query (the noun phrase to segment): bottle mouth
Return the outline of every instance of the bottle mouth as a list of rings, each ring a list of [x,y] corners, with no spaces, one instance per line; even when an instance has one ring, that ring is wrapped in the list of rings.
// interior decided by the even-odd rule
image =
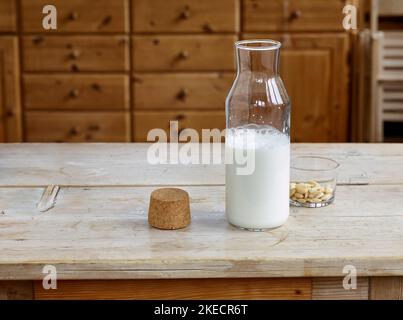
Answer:
[[[276,50],[280,48],[282,44],[278,41],[273,40],[269,39],[256,39],[254,40],[243,40],[235,42],[235,47],[239,49],[250,50]]]

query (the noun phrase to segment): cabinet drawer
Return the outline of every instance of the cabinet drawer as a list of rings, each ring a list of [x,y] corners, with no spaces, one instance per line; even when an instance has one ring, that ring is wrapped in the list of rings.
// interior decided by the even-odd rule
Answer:
[[[169,139],[170,121],[178,121],[178,126],[179,132],[187,128],[191,128],[198,131],[201,139],[201,133],[202,129],[212,129],[216,128],[222,130],[225,128],[225,111],[210,111],[206,112],[188,111],[183,111],[151,112],[141,112],[139,111],[134,113],[134,137],[136,142],[146,142],[148,133],[151,129],[158,128],[165,130]]]
[[[260,31],[264,32],[271,31],[324,31],[343,30],[342,23],[344,16],[342,11],[346,1],[340,0],[245,0],[243,3],[243,23],[245,31]]]
[[[120,32],[128,32],[129,28],[128,5],[128,0],[70,0],[55,0],[51,1],[45,0],[21,0],[22,12],[22,24],[24,32]],[[43,7],[48,4],[53,4],[57,9],[57,30],[45,30],[42,25],[42,20],[45,15],[42,12]]]
[[[26,129],[26,138],[27,142],[126,142],[130,141],[130,117],[128,112],[59,112],[55,113],[47,112],[28,112],[25,119]]]
[[[158,32],[162,33],[167,32],[238,32],[238,7],[237,0],[209,0],[199,1],[177,0],[151,0],[147,1],[143,0],[134,0],[132,8],[133,24],[133,30],[136,32]]]
[[[129,71],[129,44],[128,37],[123,36],[42,36],[25,36],[23,39],[23,59],[25,71],[71,71],[75,72],[84,71]]]
[[[135,70],[140,71],[186,70],[199,71],[205,71],[210,70],[214,71],[229,70],[234,70],[234,60],[233,47],[236,37],[229,35],[198,35],[162,36],[134,36],[133,41],[134,54],[133,57],[133,66]]]
[[[0,3],[0,32],[11,32],[16,31],[17,20],[16,7],[16,0],[1,0]]]
[[[198,74],[140,74],[136,75],[133,83],[135,95],[134,102],[135,109],[180,109],[184,110],[199,109],[219,109],[224,110],[225,100],[235,76],[231,73],[200,73]]]
[[[122,75],[25,75],[23,79],[24,89],[25,109],[73,110],[129,109],[129,81],[128,76]]]

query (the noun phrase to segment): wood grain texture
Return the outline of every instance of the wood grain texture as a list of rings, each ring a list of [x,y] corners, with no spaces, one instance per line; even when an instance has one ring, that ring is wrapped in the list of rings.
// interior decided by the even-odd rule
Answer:
[[[39,300],[52,299],[143,299],[158,300],[183,299],[187,300],[200,299],[224,299],[228,300],[237,299],[251,300],[260,299],[277,299],[306,300],[311,298],[311,280],[308,278],[282,278],[278,279],[270,278],[247,278],[245,279],[180,279],[158,280],[120,280],[110,281],[106,280],[84,281],[59,281],[57,290],[44,290],[41,282],[35,282],[35,298]]]
[[[45,142],[49,141],[58,142],[130,142],[130,119],[129,112],[51,112],[31,111],[26,113],[25,121],[26,123],[26,141],[31,142]]]
[[[192,221],[188,228],[175,231],[164,231],[149,227],[147,220],[149,197],[155,186],[139,187],[106,187],[94,188],[86,187],[74,188],[62,187],[57,196],[54,208],[41,214],[36,208],[45,188],[0,188],[1,214],[0,219],[0,279],[41,279],[43,265],[50,264],[57,266],[58,279],[71,279],[208,278],[293,277],[343,277],[343,267],[348,264],[355,265],[360,276],[390,276],[403,274],[403,265],[401,257],[403,216],[401,211],[403,186],[371,186],[338,186],[335,203],[322,209],[292,208],[287,224],[270,232],[251,233],[237,229],[229,225],[225,218],[225,188],[221,186],[180,186],[190,194]],[[90,181],[92,176],[105,174],[101,167],[95,172],[81,171],[83,177]],[[58,159],[53,151],[52,158],[43,163],[49,165]],[[67,167],[62,172],[68,176],[71,172]],[[71,165],[81,165],[70,158]],[[42,175],[47,169],[43,169],[35,174]],[[387,195],[388,202],[384,201],[382,195]],[[116,154],[110,153],[113,159],[117,158]],[[135,166],[125,171],[136,170]]]
[[[144,112],[138,111],[134,112],[134,123],[133,128],[135,141],[140,142],[147,142],[147,136],[149,131],[156,128],[159,128],[165,131],[169,141],[169,135],[170,121],[178,121],[178,132],[184,135],[187,133],[182,130],[189,128],[197,131],[201,138],[203,129],[216,129],[223,130],[225,127],[225,111],[210,111],[202,112],[177,110],[179,111],[167,111],[163,113],[155,111],[153,112]],[[188,139],[184,136],[184,142]]]
[[[274,31],[317,31],[321,32],[326,31],[342,31],[343,9],[346,1],[340,0],[273,0],[269,1],[263,0],[247,0],[243,2],[243,23],[245,31],[257,31],[261,32]]]
[[[37,35],[33,36],[24,36],[22,41],[23,45],[23,65],[24,71],[35,72],[61,72],[72,71],[70,72],[91,71],[99,72],[108,71],[129,71],[129,40],[127,36],[118,35],[110,36],[84,36],[80,35],[74,36],[60,36]]]
[[[368,300],[369,283],[369,279],[366,277],[361,277],[357,279],[357,288],[349,290],[344,289],[343,284],[343,278],[312,278],[312,299],[315,300]]]
[[[349,110],[347,93],[348,89],[348,57],[349,43],[347,34],[308,34],[265,34],[264,36],[255,34],[244,34],[243,38],[249,39],[254,38],[270,38],[282,42],[280,73],[291,100],[291,137],[293,142],[346,142],[349,138]]]
[[[130,107],[130,101],[129,78],[127,75],[120,75],[116,74],[112,75],[66,75],[62,74],[54,75],[36,75],[30,74],[24,76],[23,80],[24,88],[24,105],[27,110],[47,110],[56,111],[75,110],[79,111],[92,110],[128,110]]]
[[[172,0],[168,1],[162,0],[153,0],[149,1],[139,0],[133,0],[132,13],[133,28],[134,32],[155,32],[159,33],[180,32],[235,32],[239,30],[238,17],[238,0],[224,0],[216,1],[212,0],[198,1]]]
[[[57,30],[44,30],[42,26],[42,20],[44,16],[41,9],[50,2],[43,0],[21,0],[22,17],[21,17],[23,32],[87,32],[129,32],[129,7],[128,0],[116,0],[112,1],[104,0],[88,0],[84,1],[78,0],[54,0],[51,4],[56,6],[58,14],[58,21]]]
[[[1,175],[0,186],[46,186],[50,184],[74,186],[106,186],[193,185],[225,185],[224,164],[206,166],[202,164],[185,166],[173,165],[168,165],[151,166],[147,160],[147,152],[149,145],[145,144],[82,144],[78,145],[40,144],[21,145],[17,144],[9,144],[0,146],[0,169]],[[325,155],[339,162],[341,167],[338,179],[338,184],[359,185],[390,185],[403,184],[403,174],[401,167],[403,160],[403,146],[399,144],[292,144],[292,155]],[[43,168],[44,154],[51,157]],[[112,165],[108,155],[114,155],[114,160]],[[29,155],[30,161],[26,162],[25,155]],[[202,148],[201,154],[206,153]],[[95,174],[102,171],[102,175]],[[221,148],[223,153],[223,144]]]
[[[20,142],[22,138],[21,106],[19,80],[20,74],[18,58],[18,41],[17,37],[11,36],[1,36],[0,39],[0,142]]]
[[[233,46],[236,36],[230,35],[145,35],[143,36],[137,35],[132,38],[133,50],[132,54],[134,70],[143,72],[146,71],[230,71],[235,69]]]
[[[370,300],[403,300],[403,277],[371,277],[370,282]]]
[[[235,76],[231,73],[165,73],[163,74],[135,74],[133,84],[133,91],[135,92],[134,107],[137,110],[197,110],[218,109],[223,110],[225,100]]]
[[[32,300],[34,296],[33,281],[0,281],[0,300]]]
[[[17,10],[16,1],[14,0],[4,0],[0,1],[0,32],[15,32],[17,28]]]

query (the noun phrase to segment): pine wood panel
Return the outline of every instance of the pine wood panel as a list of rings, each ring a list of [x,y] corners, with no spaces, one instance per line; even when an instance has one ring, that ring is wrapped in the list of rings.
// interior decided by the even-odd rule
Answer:
[[[338,186],[336,201],[331,206],[318,210],[307,208],[293,208],[287,224],[270,232],[250,233],[231,227],[225,218],[225,186],[197,186],[181,185],[191,196],[192,224],[186,229],[171,232],[150,228],[147,221],[147,214],[150,193],[157,187],[147,183],[136,187],[105,186],[94,189],[88,186],[94,177],[104,176],[119,165],[119,154],[108,151],[109,168],[99,166],[99,154],[88,149],[88,145],[63,145],[69,157],[60,170],[73,181],[77,171],[85,181],[83,187],[70,188],[62,186],[56,198],[54,208],[45,213],[38,213],[36,206],[45,188],[40,187],[0,188],[2,212],[0,242],[0,279],[41,279],[44,275],[40,272],[45,264],[56,265],[58,280],[101,279],[239,278],[292,277],[343,277],[343,267],[349,263],[357,268],[357,274],[364,277],[369,276],[403,275],[403,266],[400,253],[403,245],[401,234],[403,219],[400,209],[402,205],[402,186]],[[162,181],[170,174],[164,166],[164,172],[156,172],[150,164],[147,168],[140,168],[135,163],[136,157],[125,155],[125,168],[119,168],[122,174],[151,172]],[[46,176],[47,168],[64,156],[53,146],[53,150],[35,146],[47,158],[42,160],[42,167],[34,172],[38,175]],[[97,169],[90,171],[83,164],[86,159],[70,157],[72,149],[81,149],[92,156]],[[199,174],[193,165],[189,167],[195,178],[197,174],[210,175],[213,166],[200,166]],[[53,175],[47,178],[47,183],[62,183]],[[171,166],[179,178],[181,166]],[[387,206],[384,201],[385,193],[391,199]],[[20,158],[27,158],[26,153],[20,153]],[[16,160],[12,166],[21,168]],[[103,149],[103,145],[98,145],[96,150]],[[177,178],[175,185],[182,184]]]
[[[347,34],[270,34],[265,36],[282,42],[280,73],[291,99],[291,137],[294,142],[347,142],[349,138],[349,113],[347,96],[348,92],[348,69],[347,64],[349,47]],[[244,38],[257,38],[260,36],[247,34]]]
[[[23,59],[24,71],[70,71],[74,72],[85,71],[129,71],[129,42],[127,36],[36,36],[23,36]]]
[[[106,280],[84,281],[59,281],[57,290],[44,290],[41,282],[35,282],[35,298],[39,300],[52,299],[143,299],[158,300],[183,299],[187,300],[200,299],[242,299],[246,300],[263,299],[279,299],[302,300],[311,298],[311,281],[307,278],[282,278],[278,279],[272,278],[251,278],[249,279],[195,279],[141,280],[120,280],[110,281]]]
[[[361,277],[357,279],[357,288],[348,290],[344,289],[343,284],[343,278],[328,278],[312,278],[312,299],[315,300],[368,300],[369,284],[369,278],[365,277]]]
[[[130,141],[130,120],[129,113],[123,112],[69,112],[60,112],[56,113],[48,112],[27,112],[25,120],[26,124],[26,138],[27,142],[85,142],[126,142]]]
[[[403,277],[372,277],[370,280],[370,300],[403,300]]]
[[[289,31],[342,31],[343,27],[342,23],[344,18],[343,9],[346,1],[340,0],[269,0],[245,0],[243,3],[243,21],[244,31],[248,32]]]
[[[3,0],[1,1],[0,2],[0,32],[12,32],[16,31],[17,25],[17,18],[16,1],[14,0]]]
[[[173,70],[180,71],[233,71],[235,66],[234,61],[233,47],[236,37],[231,35],[152,35],[142,36],[138,35],[133,37],[133,51],[132,55],[133,61],[133,68],[137,71],[169,71]]]
[[[168,1],[162,0],[151,0],[147,1],[141,0],[133,0],[132,11],[133,30],[136,32],[156,32],[160,33],[173,32],[237,32],[239,27],[238,15],[238,0],[222,0],[218,1],[212,0],[199,1],[173,0]]]
[[[135,94],[134,103],[134,108],[148,110],[156,109],[165,110],[189,110],[196,109],[200,110],[209,109],[219,109],[224,110],[224,103],[235,76],[231,73],[192,73],[188,74],[178,73],[170,73],[168,74],[139,74],[135,75],[133,83],[133,90]]]
[[[18,57],[18,41],[17,37],[9,36],[0,36],[0,142],[17,142],[21,141],[22,137],[21,113],[20,98],[19,77],[20,75]]]
[[[147,142],[147,135],[150,130],[156,128],[162,128],[167,134],[168,139],[169,136],[170,121],[178,121],[178,129],[179,133],[188,128],[196,130],[201,138],[202,129],[214,129],[216,128],[222,130],[225,128],[225,111],[211,111],[201,112],[177,110],[179,111],[153,112],[142,112],[138,111],[134,112],[134,139],[138,142]]]
[[[23,81],[24,85],[24,105],[27,110],[38,110],[42,109],[53,110],[102,110],[109,109],[113,110],[124,109],[129,109],[130,94],[129,89],[129,77],[125,75],[60,75],[32,75],[24,75]]]
[[[0,300],[32,300],[34,297],[33,281],[0,281]]]
[[[22,0],[21,5],[22,15],[21,19],[24,32],[120,32],[128,32],[129,28],[129,19],[128,0],[116,0],[112,1],[106,0],[55,0],[50,3],[57,7],[58,21],[57,30],[44,30],[42,24],[43,14],[42,9],[45,5],[50,4],[48,0]]]

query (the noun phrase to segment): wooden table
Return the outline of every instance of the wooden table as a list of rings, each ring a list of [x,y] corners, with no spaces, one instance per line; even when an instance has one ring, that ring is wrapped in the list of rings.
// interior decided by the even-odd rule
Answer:
[[[2,144],[0,150],[0,298],[210,298],[281,298],[300,299],[345,298],[362,299],[403,298],[403,144],[293,144],[293,154],[318,154],[330,157],[340,162],[341,167],[335,204],[321,209],[292,208],[290,218],[285,226],[269,232],[253,233],[232,228],[225,220],[224,183],[224,165],[149,165],[146,156],[148,146],[144,144]],[[157,187],[174,185],[183,188],[191,194],[192,223],[187,229],[176,231],[164,231],[150,228],[147,223],[147,211],[150,192]],[[46,187],[52,185],[60,186],[54,208],[46,212],[38,212],[37,205]],[[343,269],[347,265],[354,265],[358,274],[357,290],[345,290],[342,285]],[[55,265],[57,272],[57,290],[44,290],[42,286],[44,265]]]

